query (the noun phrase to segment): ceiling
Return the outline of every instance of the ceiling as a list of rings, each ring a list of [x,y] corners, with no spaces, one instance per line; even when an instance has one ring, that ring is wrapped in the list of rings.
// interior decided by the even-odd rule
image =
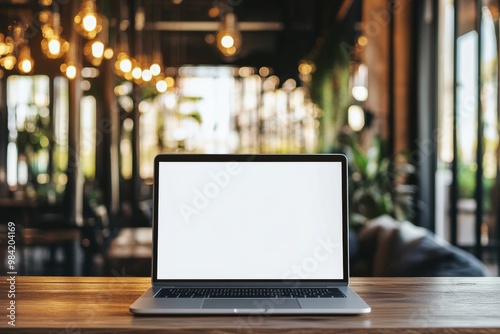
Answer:
[[[285,77],[296,77],[298,62],[314,48],[317,38],[323,34],[328,23],[335,19],[338,12],[350,6],[352,0],[337,1],[321,0],[124,0],[112,1],[96,0],[100,10],[110,18],[110,30],[118,31],[119,23],[128,19],[130,23],[127,32],[131,54],[140,46],[145,53],[151,52],[153,44],[160,47],[163,58],[164,66],[178,67],[187,64],[195,65],[200,64],[213,65],[226,64],[258,67],[263,66],[272,67],[277,75]],[[242,50],[236,57],[228,58],[221,55],[214,46],[206,41],[216,32],[220,16],[210,17],[209,10],[214,6],[227,10],[232,10],[236,15],[242,29]],[[8,24],[21,20],[36,26],[36,15],[42,8],[37,0],[0,0],[0,32],[6,32]],[[144,8],[146,22],[143,31],[134,31],[135,13],[140,6]],[[70,0],[54,0],[60,7],[62,14],[69,12]],[[63,22],[64,35],[70,34],[70,28]]]
[[[265,66],[273,68],[278,75],[292,77],[292,72],[296,73],[298,62],[309,53],[314,46],[317,38],[322,32],[323,18],[325,6],[336,11],[342,2],[334,1],[335,6],[327,5],[328,0],[228,0],[184,0],[177,5],[174,1],[146,0],[141,2],[129,1],[130,7],[141,5],[146,8],[146,22],[163,22],[145,28],[142,34],[144,44],[151,43],[151,38],[161,40],[161,47],[165,64],[176,67],[185,64],[229,64],[258,67]],[[236,14],[242,31],[242,50],[237,56],[230,58],[222,56],[217,50],[214,44],[206,43],[217,30],[220,17],[210,18],[209,13],[210,9],[217,5],[221,9],[231,10]],[[189,23],[188,27],[174,24],[178,22]]]

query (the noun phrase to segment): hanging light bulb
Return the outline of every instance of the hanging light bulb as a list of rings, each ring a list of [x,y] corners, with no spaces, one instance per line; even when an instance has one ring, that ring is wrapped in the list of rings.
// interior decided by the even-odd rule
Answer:
[[[353,97],[358,101],[363,102],[367,100],[368,96],[367,82],[368,72],[367,66],[364,64],[360,64],[357,69],[357,71],[353,74],[352,81],[352,88],[351,92]]]
[[[48,58],[52,59],[56,59],[61,57],[67,52],[69,48],[69,44],[66,40],[61,37],[62,28],[60,25],[60,14],[57,12],[55,12],[50,15],[46,14],[40,14],[40,20],[45,20],[46,22],[42,27],[42,33],[44,37],[41,42],[41,48],[44,55]]]
[[[105,49],[103,55],[104,58],[109,60],[110,59],[114,56],[114,52],[112,48],[109,47]]]
[[[86,30],[88,32],[95,30],[97,26],[97,18],[95,14],[93,13],[87,13],[82,19],[82,25],[85,31]]]
[[[61,50],[61,44],[58,38],[53,38],[49,40],[48,45],[48,49],[50,54],[55,55],[59,54]]]
[[[77,70],[76,66],[72,62],[68,60],[67,62],[63,63],[60,67],[61,72],[65,74],[65,75],[68,79],[72,80],[76,77],[77,71]]]
[[[5,36],[4,35],[0,33],[0,57],[1,57],[8,54],[13,52],[13,46],[12,41],[9,42],[10,37],[5,38]]]
[[[11,37],[6,37],[2,34],[0,34],[0,66],[7,70],[11,70],[13,69],[15,65],[17,60],[15,56],[12,54],[14,50],[14,46],[13,41]]]
[[[163,93],[167,91],[168,87],[168,85],[164,79],[162,78],[160,78],[156,83],[155,85],[157,90],[159,93]]]
[[[92,45],[91,50],[92,48],[92,56],[96,58],[103,58],[104,52],[105,47],[103,42],[99,40],[96,40]]]
[[[132,79],[132,75],[131,73],[133,66],[132,60],[131,59],[128,55],[128,54],[124,52],[120,52],[117,56],[117,59],[115,63],[115,70],[116,74],[129,80],[128,78]]]
[[[3,68],[7,70],[11,70],[13,69],[15,65],[17,60],[16,57],[11,54],[8,55],[0,59],[0,64]]]
[[[75,78],[77,73],[77,69],[75,65],[71,64],[67,66],[66,71],[66,75],[68,78],[69,79],[73,79]]]
[[[151,74],[154,76],[158,76],[161,72],[161,66],[157,63],[153,63],[150,67]]]
[[[131,71],[131,66],[132,68],[131,61],[127,58],[120,60],[120,70],[125,73],[127,73]]]
[[[145,64],[145,62],[144,55],[139,55],[134,59],[132,59],[132,69],[130,73],[133,80],[136,84],[140,85],[144,83],[144,80],[142,79],[143,73],[144,70],[149,69]]]
[[[172,77],[169,76],[165,78],[165,82],[167,83],[167,87],[170,88],[174,87],[175,83],[175,79]]]
[[[142,72],[142,80],[146,82],[152,81],[151,80],[153,76],[150,70],[148,69],[144,69]]]
[[[351,128],[352,130],[357,132],[362,130],[365,125],[365,120],[364,111],[361,106],[355,105],[353,105],[348,108],[348,124]]]
[[[141,70],[140,66],[136,65],[132,70],[131,75],[132,73],[132,77],[136,80],[138,80],[142,78],[142,68]]]
[[[225,56],[230,57],[236,55],[240,50],[242,38],[238,26],[236,17],[234,13],[229,12],[224,15],[219,30],[217,34],[217,47],[221,53]]]
[[[60,66],[60,70],[67,78],[71,80],[75,79],[78,73],[78,69],[73,59],[75,59],[75,49],[69,50],[66,56],[66,61]]]
[[[159,46],[157,46],[153,45],[152,59],[152,63],[149,69],[150,70],[152,75],[156,77],[157,76],[159,76],[162,72],[162,57],[161,52],[157,49],[159,49]]]
[[[42,51],[47,58],[54,59],[60,58],[68,51],[69,47],[69,43],[58,35],[54,33],[51,37],[45,38],[41,41],[41,45]]]
[[[102,30],[102,21],[101,17],[97,12],[96,4],[94,0],[84,0],[81,5],[80,9],[74,19],[76,30],[84,37],[88,39],[92,39],[96,37],[98,33]]]
[[[31,57],[31,52],[29,46],[26,45],[21,48],[19,52],[19,57],[17,67],[18,65],[18,70],[23,74],[28,74],[32,72],[34,68],[34,61]]]
[[[104,42],[99,39],[88,41],[84,47],[84,54],[89,61],[95,66],[96,66],[100,65],[104,57],[105,47]]]

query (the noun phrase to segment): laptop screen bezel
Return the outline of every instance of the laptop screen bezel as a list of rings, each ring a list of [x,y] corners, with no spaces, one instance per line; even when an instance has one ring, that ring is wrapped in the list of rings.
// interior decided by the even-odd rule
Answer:
[[[348,285],[349,281],[348,224],[348,180],[347,159],[345,155],[339,154],[160,154],[155,157],[154,168],[153,201],[153,229],[152,262],[152,284],[155,286],[177,286],[188,285],[211,286],[230,286],[233,284],[238,287],[243,283],[249,286],[256,286],[263,285],[270,286],[277,285],[281,286],[320,285]],[[270,279],[184,279],[180,280],[162,279],[158,279],[158,191],[159,167],[161,162],[278,162],[337,162],[341,163],[342,176],[342,196],[345,200],[342,203],[342,223],[343,277],[340,279],[304,279],[300,280]]]

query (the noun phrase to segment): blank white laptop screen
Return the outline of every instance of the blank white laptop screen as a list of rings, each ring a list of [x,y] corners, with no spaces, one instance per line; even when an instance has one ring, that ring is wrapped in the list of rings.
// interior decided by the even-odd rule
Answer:
[[[281,280],[285,279],[320,280],[343,279],[342,226],[342,167],[340,162],[160,162],[158,173],[158,220],[157,278],[169,280]]]

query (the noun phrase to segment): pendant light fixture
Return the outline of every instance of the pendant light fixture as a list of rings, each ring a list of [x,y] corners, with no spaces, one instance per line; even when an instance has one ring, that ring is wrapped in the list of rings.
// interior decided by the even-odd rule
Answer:
[[[31,59],[31,51],[29,46],[27,43],[21,47],[19,53],[18,61],[17,66],[20,73],[24,74],[28,74],[32,72],[34,68],[34,61],[32,57]]]
[[[43,22],[42,30],[43,38],[41,42],[41,46],[42,52],[47,58],[51,59],[55,59],[60,58],[68,51],[69,47],[69,43],[65,39],[61,37],[62,29],[60,22],[60,15],[57,4],[54,4],[54,12],[44,11],[39,15],[39,20]]]
[[[217,35],[217,47],[220,52],[225,56],[230,57],[234,56],[239,53],[241,46],[242,38],[238,26],[236,15],[231,11],[224,14]]]
[[[102,30],[102,20],[101,16],[97,12],[96,4],[94,0],[84,0],[81,5],[80,9],[74,19],[75,26],[80,35],[88,39],[92,39],[96,37],[98,33]]]
[[[8,36],[6,37],[2,34],[0,34],[0,66],[7,70],[11,70],[13,69],[15,65],[17,60],[13,53],[14,51],[14,42],[12,38]]]

